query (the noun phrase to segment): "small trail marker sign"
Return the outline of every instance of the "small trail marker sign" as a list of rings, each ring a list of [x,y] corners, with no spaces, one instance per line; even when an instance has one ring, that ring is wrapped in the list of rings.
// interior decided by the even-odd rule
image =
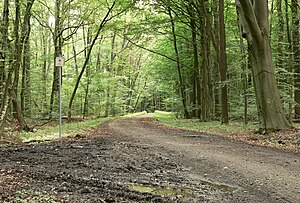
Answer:
[[[64,57],[56,57],[55,64],[55,66],[59,67],[63,67],[64,65]]]
[[[58,67],[59,67],[59,137],[62,138],[62,91],[61,93],[62,89],[62,68],[64,65],[64,57],[60,56],[55,58],[55,66]]]

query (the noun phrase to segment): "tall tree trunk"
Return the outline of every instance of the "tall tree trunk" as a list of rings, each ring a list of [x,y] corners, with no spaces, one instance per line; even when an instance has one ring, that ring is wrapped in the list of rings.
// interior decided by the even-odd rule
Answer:
[[[43,55],[44,61],[43,59],[42,74],[42,102],[42,111],[41,113],[46,115],[48,114],[47,101],[47,82],[48,70],[48,66],[49,60],[46,60],[46,55],[50,53],[48,50],[48,43],[47,34],[44,32],[43,32],[41,41],[43,49]],[[50,47],[50,44],[49,45]]]
[[[283,51],[284,33],[284,19],[282,9],[282,0],[277,0],[277,6],[278,24],[278,32],[277,49],[278,53],[277,55],[277,59],[276,63],[278,68],[282,69],[284,68]]]
[[[289,69],[288,67],[288,71],[292,73],[293,71],[293,63],[292,44],[292,40],[290,27],[289,8],[288,0],[285,0],[285,14],[286,34],[288,43],[287,47],[288,63],[287,62]],[[294,109],[293,104],[294,103],[290,101],[289,104],[289,121],[292,122]],[[294,91],[292,85],[289,89],[289,94],[292,99],[294,96]],[[290,77],[289,78],[289,83],[292,84],[294,83],[294,78]]]
[[[244,124],[247,125],[248,123],[248,86],[247,68],[246,50],[243,40],[243,36],[241,34],[240,36],[240,49],[242,57],[241,65],[242,73],[243,86],[244,100]],[[241,22],[239,17],[239,15],[237,20],[240,33],[244,32],[243,31],[242,23]],[[238,11],[237,9],[237,13],[238,15]],[[249,65],[249,60],[248,63]]]
[[[29,131],[30,129],[27,125],[25,121],[21,107],[20,102],[17,95],[18,91],[19,77],[20,68],[21,64],[22,52],[24,44],[25,44],[26,38],[28,36],[27,32],[29,32],[28,24],[30,23],[30,16],[32,5],[34,1],[28,1],[27,4],[24,17],[24,21],[23,25],[20,30],[20,23],[21,17],[20,10],[21,12],[20,4],[19,0],[15,0],[15,9],[16,7],[15,18],[14,30],[15,38],[14,63],[14,75],[13,88],[11,92],[10,92],[12,100],[13,107],[15,112],[14,116],[19,122],[22,130]],[[21,29],[21,36],[19,33]]]
[[[172,31],[173,42],[175,54],[176,59],[177,63],[177,69],[179,78],[179,82],[181,97],[184,113],[184,117],[186,118],[190,118],[190,116],[187,107],[186,97],[186,93],[184,81],[182,74],[181,65],[178,49],[177,44],[177,39],[175,29],[175,23],[173,18],[172,13],[170,8],[168,8],[168,14],[169,14]]]
[[[292,41],[293,61],[293,66],[295,74],[294,73],[295,77],[294,79],[295,89],[294,96],[296,104],[295,108],[295,112],[296,118],[300,118],[300,41],[300,35],[299,31],[300,27],[299,18],[299,5],[297,0],[291,0],[292,20],[292,25],[293,23],[292,30]]]
[[[213,87],[213,101],[214,105],[213,110],[214,119],[220,119],[222,122],[222,114],[221,95],[221,90],[219,81],[221,81],[221,77],[219,65],[220,64],[219,59],[220,61],[220,51],[219,46],[220,48],[220,42],[219,38],[220,33],[219,28],[220,30],[219,23],[219,4],[218,0],[214,0],[212,6],[213,19],[213,23],[212,27],[209,32],[212,38],[212,42],[217,56],[213,63],[214,63],[214,82],[215,80]]]
[[[207,121],[211,119],[212,99],[211,87],[210,82],[210,58],[209,54],[210,46],[209,47],[210,40],[209,33],[209,29],[206,29],[210,26],[209,24],[209,20],[206,11],[206,6],[204,2],[200,2],[200,10],[199,15],[198,13],[200,19],[201,45],[201,55],[202,59],[201,70],[202,79],[201,110],[201,118],[203,121]]]
[[[86,68],[86,83],[85,90],[84,105],[83,114],[83,118],[88,117],[89,111],[88,113],[89,105],[89,88],[91,80],[90,75],[90,67],[89,64]],[[91,42],[92,38],[89,27],[87,31],[86,42],[86,46],[84,47],[89,47]],[[85,58],[87,55],[86,50],[85,52]]]
[[[108,21],[109,19],[109,15],[113,9],[116,3],[115,0],[108,10],[105,16],[100,24],[96,34],[94,37],[90,46],[88,49],[87,55],[80,73],[78,77],[72,94],[69,102],[68,115],[68,119],[71,119],[72,113],[72,106],[74,99],[76,95],[77,90],[79,86],[80,81],[82,77],[89,62],[90,56],[92,52],[94,46],[99,36],[102,29]]]
[[[12,81],[12,77],[14,68],[12,57],[10,60],[10,65],[6,79],[3,93],[1,102],[0,113],[0,135],[2,135],[5,125],[7,115],[7,111],[10,103],[9,94],[9,92],[12,92],[11,85]]]
[[[268,5],[267,1],[254,0],[252,4],[250,0],[237,0],[237,5],[239,10],[239,14],[244,28],[244,35],[247,37],[250,48],[253,68],[253,73],[258,113],[260,121],[260,133],[277,130],[291,128],[290,124],[285,117],[279,94],[278,88],[276,83],[272,59],[271,48],[269,37]]]
[[[24,115],[29,117],[31,116],[30,109],[31,109],[30,104],[30,46],[29,35],[24,44],[23,63],[22,71],[22,75],[21,102],[21,109],[24,114]]]
[[[197,106],[197,79],[199,76],[199,64],[198,51],[197,34],[196,21],[194,12],[192,9],[192,7],[190,7],[190,25],[192,34],[192,38],[193,56],[193,70],[191,79],[192,83],[192,93],[191,97],[192,105],[192,112],[191,116],[194,117],[198,116],[197,115]]]
[[[21,48],[20,33],[20,4],[19,0],[15,0],[15,13],[14,32],[14,64],[14,74],[13,89],[15,96],[16,94],[15,99],[13,103],[13,107],[15,111],[15,113],[18,113],[18,98],[17,99],[18,92],[19,76],[21,61],[22,52]],[[15,118],[19,119],[18,118],[17,115],[19,114],[14,114]]]
[[[74,66],[75,72],[77,76],[79,75],[78,66],[77,57],[76,44],[74,40],[74,38],[72,35],[72,45],[73,49],[74,61]]]
[[[6,99],[5,96],[5,92],[6,68],[6,63],[7,57],[10,53],[8,50],[8,43],[9,45],[8,36],[9,16],[9,0],[4,0],[3,4],[3,8],[2,17],[1,16],[2,21],[0,25],[0,51],[0,103],[1,107],[0,108],[4,107]],[[0,113],[1,116],[2,112],[2,110]]]
[[[219,0],[219,22],[220,30],[219,28],[220,33],[219,38],[220,38],[219,57],[220,57],[219,62],[219,70],[220,68],[222,86],[221,88],[222,108],[222,124],[227,124],[229,123],[228,112],[228,104],[227,85],[227,64],[226,45],[225,25],[224,18],[224,0]]]
[[[27,1],[27,4],[25,13],[22,26],[21,37],[21,52],[23,52],[22,75],[22,81],[21,88],[22,86],[21,93],[21,111],[28,116],[30,116],[30,40],[29,40],[31,28],[30,30],[30,23],[31,9],[34,1]]]
[[[113,63],[116,56],[115,51],[115,50],[116,32],[114,32],[112,36],[111,43],[111,47],[110,60],[108,66],[107,64],[107,69],[106,69],[109,74],[109,77],[112,77],[113,75]],[[105,117],[108,117],[111,111],[112,103],[112,91],[114,91],[111,84],[107,84],[106,95],[105,112]]]
[[[62,33],[62,22],[63,24],[61,17],[61,7],[62,5],[61,0],[56,0],[55,3],[55,27],[53,39],[54,46],[55,48],[53,61],[55,62],[56,56],[57,57],[61,57],[62,55],[63,38]],[[58,101],[59,85],[59,71],[61,71],[60,67],[55,66],[55,63],[54,63],[53,77],[51,94],[50,99],[50,104],[49,119],[52,119],[53,115],[55,100]]]

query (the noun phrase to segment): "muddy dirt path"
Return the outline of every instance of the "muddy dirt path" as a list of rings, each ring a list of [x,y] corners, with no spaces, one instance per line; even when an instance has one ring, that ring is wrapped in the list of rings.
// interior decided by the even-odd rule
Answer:
[[[86,135],[80,135],[75,139],[70,139],[49,143],[0,148],[0,202],[21,202],[25,200],[33,200],[33,202],[254,202],[300,202],[300,154],[288,153],[268,148],[259,147],[231,141],[214,136],[163,127],[158,125],[150,119],[139,117],[141,118],[120,119],[111,121],[93,130]]]

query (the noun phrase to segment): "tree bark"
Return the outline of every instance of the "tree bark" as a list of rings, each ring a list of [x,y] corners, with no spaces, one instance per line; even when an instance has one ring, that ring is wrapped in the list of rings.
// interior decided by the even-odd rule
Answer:
[[[20,30],[20,26],[21,14],[20,15],[21,8],[19,0],[15,0],[15,6],[16,10],[15,14],[14,33],[15,35],[14,60],[13,64],[14,68],[14,79],[13,83],[12,90],[10,93],[12,100],[13,107],[15,112],[14,113],[15,118],[19,121],[22,130],[29,131],[30,129],[25,121],[23,113],[21,107],[20,102],[17,95],[18,91],[19,77],[20,68],[21,64],[22,54],[23,47],[25,43],[27,35],[27,32],[29,32],[28,25],[30,22],[31,9],[34,2],[33,0],[27,2],[26,8],[24,16],[24,22]],[[21,36],[19,33],[21,29]]]
[[[219,22],[220,30],[219,28],[220,33],[219,37],[220,41],[219,46],[220,44],[219,51],[219,58],[220,56],[219,63],[219,68],[221,75],[221,83],[222,81],[221,93],[222,103],[221,101],[222,107],[222,124],[227,124],[229,123],[228,110],[228,104],[227,85],[227,64],[226,45],[225,25],[224,18],[224,0],[219,0]]]
[[[23,52],[22,75],[22,81],[21,88],[22,86],[21,93],[21,110],[24,115],[26,114],[26,115],[30,116],[30,40],[29,40],[31,28],[30,26],[31,10],[34,1],[27,1],[27,3],[24,17],[21,32],[21,52]]]
[[[267,1],[254,0],[252,4],[250,0],[237,0],[237,4],[239,11],[239,13],[244,29],[243,33],[247,38],[249,44],[252,61],[252,66],[257,104],[258,113],[260,121],[260,132],[263,133],[271,131],[291,128],[291,124],[287,120],[284,114],[275,78],[269,36],[268,7]]]
[[[286,33],[288,43],[287,47],[288,69],[289,72],[294,72],[293,67],[293,63],[292,44],[291,30],[290,28],[289,7],[288,0],[285,0],[285,15]],[[293,112],[294,114],[294,105],[292,101],[290,101],[289,104],[289,121],[292,122],[292,120],[294,117]],[[292,99],[294,96],[294,89],[291,85],[289,89],[289,94]],[[293,77],[289,77],[289,83],[292,84],[294,83],[294,79]]]
[[[248,123],[248,86],[247,68],[250,68],[246,66],[247,62],[246,55],[246,50],[243,39],[242,35],[240,35],[240,49],[242,57],[241,65],[242,73],[243,86],[244,100],[244,124],[247,125]],[[240,33],[244,32],[243,31],[242,23],[241,22],[239,16],[238,17],[237,21],[238,23]],[[237,9],[237,13],[238,15],[238,11]],[[248,63],[249,65],[249,60]]]
[[[193,70],[191,79],[192,83],[192,93],[191,97],[192,105],[192,112],[191,116],[194,117],[198,116],[197,115],[197,106],[197,79],[199,76],[199,66],[198,49],[197,36],[197,32],[195,16],[194,12],[192,9],[192,7],[189,8],[190,14],[190,25],[192,34],[192,38],[193,56]]]
[[[210,44],[209,29],[206,29],[210,26],[209,23],[210,23],[208,17],[206,10],[206,6],[204,2],[200,2],[200,6],[199,15],[198,13],[200,20],[200,28],[201,36],[200,40],[201,46],[201,55],[202,59],[201,70],[202,79],[201,104],[201,119],[204,121],[209,121],[211,118],[211,110],[213,105],[212,100],[212,91],[210,83],[211,83],[210,72],[210,54],[209,56],[210,50]]]
[[[169,14],[172,31],[173,42],[175,54],[176,59],[177,63],[177,68],[179,79],[179,83],[181,96],[182,106],[183,104],[184,116],[186,118],[190,118],[190,116],[187,107],[186,97],[186,93],[184,81],[182,74],[180,59],[177,44],[177,39],[175,31],[175,25],[171,10],[172,9],[168,8],[168,14]]]
[[[4,98],[5,94],[4,95],[5,88],[6,72],[5,70],[7,57],[10,53],[8,51],[8,36],[9,16],[9,0],[4,0],[3,5],[2,20],[0,28],[0,74],[0,103],[1,107],[0,108],[4,106],[6,98]],[[2,112],[1,110],[0,114],[0,116]]]
[[[110,7],[105,16],[100,24],[96,34],[93,39],[91,44],[88,50],[86,58],[84,62],[84,64],[78,77],[72,94],[69,102],[68,115],[68,119],[71,119],[72,112],[72,106],[74,99],[76,95],[77,90],[79,86],[80,81],[82,77],[89,62],[90,56],[92,52],[94,46],[98,38],[103,27],[104,27],[108,20],[109,15],[113,9],[116,3],[115,0],[112,5]]]
[[[62,55],[63,38],[62,33],[62,23],[63,23],[61,19],[61,0],[56,0],[55,5],[55,28],[53,38],[54,48],[55,46],[53,62],[54,61],[55,62],[56,57],[61,57]],[[49,119],[52,119],[53,115],[53,114],[55,99],[58,100],[59,82],[59,71],[61,71],[60,67],[55,66],[54,62],[53,79],[52,84],[52,88],[50,100],[50,104]]]
[[[86,78],[85,95],[84,101],[83,118],[84,118],[88,117],[89,111],[88,112],[89,108],[89,89],[91,80],[90,75],[90,69],[91,69],[89,65],[87,65],[86,70]],[[86,42],[86,47],[90,46],[91,40],[92,38],[89,27],[87,31]],[[88,54],[85,54],[85,58],[87,55]]]
[[[292,25],[293,23],[292,30],[292,42],[293,62],[293,68],[295,73],[294,80],[295,88],[294,96],[296,104],[295,109],[295,116],[297,119],[300,118],[300,41],[300,35],[299,31],[300,27],[299,16],[299,5],[297,0],[291,0],[292,20]]]

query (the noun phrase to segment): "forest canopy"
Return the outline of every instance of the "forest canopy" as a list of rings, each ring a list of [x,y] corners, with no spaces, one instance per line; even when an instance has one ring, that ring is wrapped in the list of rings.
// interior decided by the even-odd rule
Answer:
[[[299,5],[297,0],[275,0],[269,1],[251,0],[98,0],[5,0],[0,4],[1,14],[0,37],[0,122],[2,134],[12,119],[16,119],[23,130],[30,130],[27,119],[57,119],[59,115],[59,74],[61,70],[63,116],[69,117],[103,117],[123,115],[142,111],[153,112],[157,110],[175,112],[182,118],[196,118],[202,121],[218,120],[225,124],[232,120],[242,120],[246,123],[250,120],[259,121],[261,131],[286,129],[291,127],[291,122],[300,118],[300,74],[299,25]],[[55,66],[55,58],[63,55],[65,63],[62,68]]]

